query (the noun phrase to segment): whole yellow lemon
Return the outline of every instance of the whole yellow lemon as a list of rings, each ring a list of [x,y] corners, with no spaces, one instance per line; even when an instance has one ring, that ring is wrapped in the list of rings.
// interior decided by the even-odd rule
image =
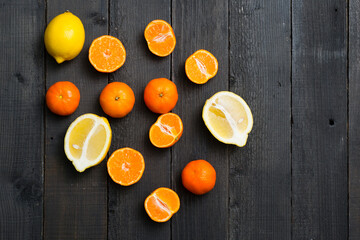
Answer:
[[[68,11],[57,16],[51,20],[46,29],[44,36],[45,46],[49,54],[54,57],[59,64],[67,60],[70,60],[76,57],[81,51],[83,47],[85,39],[85,32],[83,24],[79,18]]]

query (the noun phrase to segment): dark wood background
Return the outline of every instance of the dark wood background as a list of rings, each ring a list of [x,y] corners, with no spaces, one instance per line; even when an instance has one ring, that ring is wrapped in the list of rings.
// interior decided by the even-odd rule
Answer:
[[[107,0],[0,0],[0,7],[0,226],[0,239],[198,239],[242,239],[277,240],[301,239],[325,240],[360,239],[360,0],[198,0],[129,0],[125,1]],[[63,140],[67,127],[77,116],[88,112],[104,115],[97,100],[101,91],[111,81],[121,81],[130,85],[135,92],[136,102],[133,111],[123,119],[109,119],[113,132],[113,139],[109,154],[120,147],[132,147],[144,154],[146,169],[140,182],[130,187],[122,187],[114,183],[107,175],[105,159],[100,165],[78,174],[63,152]],[[246,146],[241,148],[220,143],[207,130],[201,118],[201,110],[205,100],[220,90],[230,90],[242,96],[251,107],[254,118],[254,126]],[[179,92],[179,101],[173,111],[183,117],[184,133],[180,141],[169,149],[155,149],[148,139],[148,129],[158,116],[146,108],[142,95],[147,82],[157,77],[166,77],[175,82]],[[82,20],[86,33],[86,41],[82,52],[76,59],[59,65],[46,52],[43,41],[44,28],[51,19],[68,9]],[[93,39],[104,34],[112,35],[122,40],[127,52],[127,60],[122,68],[111,74],[98,73],[87,60],[87,51]],[[203,196],[196,196],[185,190],[180,181],[181,170],[190,160],[207,159],[217,170],[217,182],[214,190]],[[67,80],[74,82],[81,91],[80,107],[70,117],[60,117],[51,113],[45,106],[45,92],[54,82]],[[161,224],[150,221],[144,210],[143,201],[150,192],[161,186],[170,187],[180,195],[181,209],[169,222]],[[142,34],[148,22],[155,19],[164,19],[172,24],[178,41],[172,56],[164,58],[155,57],[148,49]],[[203,47],[218,57],[219,73],[205,85],[195,85],[185,77],[184,62],[190,54]]]

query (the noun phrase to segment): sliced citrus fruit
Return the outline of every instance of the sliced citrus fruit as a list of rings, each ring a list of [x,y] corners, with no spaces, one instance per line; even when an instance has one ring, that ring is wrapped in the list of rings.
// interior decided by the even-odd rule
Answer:
[[[149,23],[145,29],[144,33],[145,39],[147,42],[149,50],[154,54],[158,56],[163,57],[170,55],[173,51],[175,47],[176,43],[176,40],[174,32],[170,24],[163,20],[154,20]]]
[[[166,148],[171,146],[175,144],[180,138],[183,132],[183,124],[181,119],[177,114],[171,113],[167,113],[158,117],[157,121],[152,125],[149,132],[149,136],[151,143],[155,146],[159,148]]]
[[[145,209],[150,218],[154,221],[159,222],[166,222],[179,210],[180,206],[180,200],[176,192],[168,188],[162,187],[157,189],[149,195],[146,199],[144,203]]]
[[[107,167],[109,175],[113,181],[123,186],[128,186],[133,184],[139,181],[143,174],[145,168],[145,164],[144,159],[141,153],[133,149],[129,148],[122,148],[113,152],[109,159],[107,163]]]
[[[94,39],[89,49],[89,61],[97,71],[102,72],[108,73],[113,72],[120,68],[125,62],[126,58],[126,52],[124,47],[120,40],[112,36],[104,35]]]
[[[64,141],[64,149],[67,157],[73,164],[77,171],[81,172],[90,167],[97,165],[105,158],[110,146],[112,136],[112,132],[108,121],[105,117],[100,117],[94,114],[84,114],[71,123],[66,133]]]
[[[193,82],[199,84],[204,84],[210,79],[215,76],[218,70],[218,62],[216,58],[209,52],[205,50],[202,49],[197,51],[190,56],[188,58],[185,63],[185,71],[188,78]]]
[[[248,135],[252,129],[253,125],[253,117],[250,109],[246,102],[239,96],[229,91],[222,91],[215,94],[207,100],[203,108],[202,116],[206,126],[215,138],[224,143],[229,144],[233,144],[241,147],[245,145],[247,141]]]

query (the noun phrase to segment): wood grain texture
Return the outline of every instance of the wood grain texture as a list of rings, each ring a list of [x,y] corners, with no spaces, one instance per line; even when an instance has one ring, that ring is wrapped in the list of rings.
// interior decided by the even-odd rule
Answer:
[[[360,104],[360,81],[359,83],[360,75],[360,53],[358,49],[360,48],[360,25],[358,24],[360,20],[360,0],[354,0],[349,2],[349,60],[348,64],[349,70],[349,116],[349,133],[348,138],[349,161],[348,165],[349,173],[349,230],[349,240],[355,240],[360,239],[360,161],[359,163],[360,155],[360,110],[359,112]]]
[[[44,50],[42,39],[42,34],[45,18],[43,2],[27,0],[29,1],[2,1],[0,9],[0,20],[2,24],[0,31],[0,73],[1,77],[0,86],[0,126],[1,130],[0,143],[0,239],[40,239],[42,235],[42,226],[43,180],[44,132],[43,128],[44,112]]]
[[[347,100],[347,62],[346,1],[335,0],[327,1],[293,1],[292,10],[293,46],[292,85],[292,112],[293,116],[292,135],[292,177],[293,239],[346,239],[348,235],[347,200]]]
[[[226,239],[228,227],[228,147],[215,139],[207,129],[202,119],[202,108],[206,100],[215,93],[222,90],[228,90],[228,6],[227,1],[203,0],[199,1],[181,0],[173,0],[172,5],[172,23],[177,39],[177,45],[172,55],[172,79],[178,87],[179,95],[179,100],[173,111],[181,117],[184,125],[184,131],[180,140],[172,148],[172,185],[180,197],[181,205],[179,212],[172,219],[172,239]],[[213,165],[217,174],[217,181],[214,189],[205,195],[199,196],[192,194],[183,187],[181,181],[181,172],[187,163],[197,159],[205,159]],[[185,60],[198,49],[206,49],[216,57],[219,63],[219,69],[216,76],[203,85],[198,85],[190,81],[185,75]]]
[[[46,109],[46,149],[45,170],[44,239],[106,239],[107,235],[107,180],[106,159],[99,165],[89,169],[82,173],[77,172],[64,153],[64,137],[67,129],[71,122],[84,113],[92,113],[104,115],[100,107],[98,98],[102,90],[108,83],[108,75],[97,72],[90,64],[88,58],[88,49],[93,39],[97,37],[108,33],[108,1],[80,1],[64,0],[62,1],[48,1],[47,10],[48,22],[57,15],[69,10],[81,19],[84,25],[86,37],[84,48],[78,57],[68,62],[57,64],[53,58],[47,54],[47,89],[57,81],[71,81],[79,88],[81,96],[79,107],[75,113],[67,117],[57,116]]]
[[[134,185],[127,187],[123,187],[115,183],[109,178],[109,200],[108,233],[109,239],[170,239],[170,222],[160,224],[152,221],[147,215],[144,208],[144,202],[147,196],[158,187],[170,187],[170,166],[171,158],[169,149],[158,149],[152,145],[149,139],[149,129],[159,115],[151,112],[146,106],[143,99],[144,90],[148,82],[153,79],[163,77],[170,79],[170,57],[161,58],[152,54],[148,48],[144,36],[144,30],[149,22],[156,19],[161,19],[170,22],[170,0],[144,1],[117,1],[113,0],[110,4],[110,34],[120,39],[126,48],[127,58],[124,66],[110,76],[111,82],[115,81],[124,82],[132,88],[135,94],[135,104],[131,113],[123,119],[110,119],[114,136],[110,154],[117,149],[125,147],[130,147],[141,152],[145,161],[145,171],[140,181]]]
[[[285,0],[269,1],[261,1],[244,0],[240,1],[231,1],[230,10],[230,90],[240,95],[248,104],[252,111],[254,122],[253,130],[249,135],[247,146],[240,148],[231,145],[229,152],[230,164],[229,185],[230,203],[229,207],[230,217],[230,239],[291,239],[291,154],[290,150],[291,132],[291,81],[291,39],[290,2]]]

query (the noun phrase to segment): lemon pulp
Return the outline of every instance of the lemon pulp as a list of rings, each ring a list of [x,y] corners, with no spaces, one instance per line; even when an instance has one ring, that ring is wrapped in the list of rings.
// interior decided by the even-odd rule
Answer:
[[[223,91],[217,93],[209,99],[206,102],[203,109],[203,119],[206,125],[212,134],[220,141],[229,144],[234,144],[240,146],[244,146],[247,140],[248,134],[252,130],[253,120],[252,115],[250,109],[244,100],[239,96],[231,92]]]
[[[105,157],[109,149],[112,135],[110,126],[106,118],[100,117],[94,114],[84,114],[76,119],[69,127],[66,134],[64,142],[64,149],[66,154],[68,158],[73,164],[77,171],[81,172],[90,167],[99,164]]]

